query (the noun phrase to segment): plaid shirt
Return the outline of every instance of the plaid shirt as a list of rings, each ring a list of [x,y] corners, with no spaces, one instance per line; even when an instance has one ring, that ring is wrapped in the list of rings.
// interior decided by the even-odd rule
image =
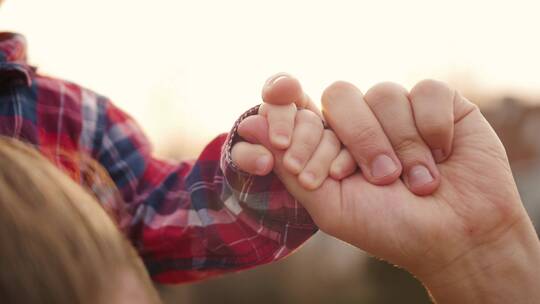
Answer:
[[[105,192],[94,191],[106,210],[123,210],[114,218],[135,246],[154,280],[163,283],[177,283],[197,280],[270,262],[284,257],[310,237],[317,230],[309,215],[287,192],[279,180],[272,174],[262,177],[248,175],[238,170],[231,161],[230,148],[238,139],[235,128],[243,118],[256,113],[257,108],[253,108],[240,117],[229,134],[220,135],[203,150],[197,160],[173,164],[154,157],[149,143],[135,121],[104,97],[70,82],[39,75],[34,67],[28,65],[26,59],[26,43],[23,36],[11,33],[0,33],[0,135],[16,138],[33,145],[79,183],[88,186],[83,158],[90,158],[100,164],[107,172],[120,192],[122,200],[108,200]]]

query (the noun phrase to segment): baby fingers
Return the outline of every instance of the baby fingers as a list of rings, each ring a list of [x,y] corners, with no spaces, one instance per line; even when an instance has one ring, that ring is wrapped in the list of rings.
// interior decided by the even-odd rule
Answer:
[[[291,145],[284,155],[284,167],[290,172],[296,175],[300,174],[316,150],[322,138],[323,132],[323,125],[319,116],[308,110],[299,110],[295,118],[295,123]]]
[[[341,144],[332,130],[324,130],[321,140],[315,151],[298,177],[299,183],[304,187],[310,190],[314,190],[320,186],[328,176],[333,162],[340,153]],[[354,160],[350,157],[352,164],[356,167]]]
[[[357,164],[352,155],[346,148],[342,148],[336,158],[334,159],[330,168],[330,173],[329,173],[332,178],[336,180],[340,180],[349,176],[355,172],[357,168]]]

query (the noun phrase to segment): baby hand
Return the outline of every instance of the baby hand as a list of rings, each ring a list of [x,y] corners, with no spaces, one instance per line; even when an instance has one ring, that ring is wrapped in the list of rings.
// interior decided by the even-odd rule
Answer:
[[[233,149],[233,160],[235,159],[234,155],[240,155],[235,149],[241,149],[243,144],[247,145],[270,144],[270,124],[268,116],[278,113],[294,116],[294,122],[290,146],[285,150],[276,150],[283,154],[284,167],[291,173],[297,176],[299,183],[308,190],[312,190],[318,188],[328,176],[338,180],[345,178],[355,172],[357,166],[354,160],[347,150],[341,148],[341,144],[332,130],[324,129],[322,120],[318,115],[309,110],[304,109],[298,110],[294,107],[263,104],[260,109],[260,114],[246,118],[239,126],[238,131],[239,135],[246,139],[247,143],[239,143]]]
[[[238,132],[248,142],[239,142],[232,148],[232,158],[236,165],[249,173],[259,175],[267,175],[273,168],[273,155],[260,144],[267,143],[272,147],[284,153],[284,164],[287,170],[298,176],[300,184],[307,189],[316,189],[329,176],[335,179],[339,180],[348,176],[356,170],[357,166],[351,154],[346,150],[341,148],[341,144],[332,130],[324,130],[322,116],[319,110],[302,90],[298,80],[286,74],[278,74],[265,83],[262,96],[265,101],[259,108],[259,115],[248,117],[239,125]],[[297,110],[297,106],[304,109]]]

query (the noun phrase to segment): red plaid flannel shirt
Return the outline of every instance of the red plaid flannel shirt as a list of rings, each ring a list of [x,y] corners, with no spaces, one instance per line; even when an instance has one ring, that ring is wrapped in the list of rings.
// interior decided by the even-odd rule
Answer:
[[[307,212],[287,192],[279,180],[272,174],[262,177],[248,175],[238,170],[231,161],[230,150],[233,143],[239,139],[235,128],[241,119],[257,112],[255,107],[240,117],[229,134],[220,135],[207,146],[196,160],[175,164],[155,158],[147,140],[135,121],[104,97],[73,83],[40,75],[26,60],[26,43],[23,36],[11,33],[0,33],[0,135],[13,137],[33,145],[79,183],[84,184],[84,156],[96,160],[108,173],[118,188],[123,199],[109,201],[102,192],[94,191],[107,210],[124,210],[116,219],[138,251],[153,279],[162,283],[175,283],[199,280],[215,275],[247,268],[277,260],[289,254],[315,232],[316,228]]]

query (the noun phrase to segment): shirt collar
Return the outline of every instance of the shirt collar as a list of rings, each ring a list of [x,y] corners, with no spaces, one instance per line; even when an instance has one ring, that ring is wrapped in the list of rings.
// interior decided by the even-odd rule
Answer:
[[[27,51],[26,40],[23,35],[7,32],[0,32],[0,89],[6,86],[23,84],[30,87],[32,83],[32,79],[31,75],[35,72],[35,68],[28,65],[27,62]]]
[[[4,63],[8,62],[15,63],[21,63],[25,64],[27,60],[27,45],[25,37],[21,35],[16,33],[4,32],[0,32],[0,63]]]

